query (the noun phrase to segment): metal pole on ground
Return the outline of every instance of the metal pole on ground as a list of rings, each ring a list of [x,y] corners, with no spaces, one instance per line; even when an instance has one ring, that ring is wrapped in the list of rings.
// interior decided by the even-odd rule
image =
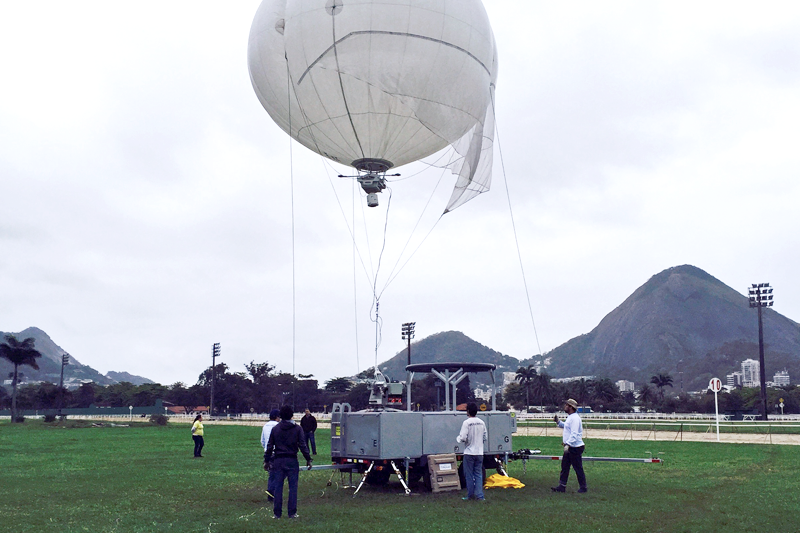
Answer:
[[[715,413],[716,425],[717,441],[720,442],[719,431],[719,421],[718,398],[718,393],[721,389],[721,380],[718,378],[712,378],[709,383],[709,388],[714,392],[715,402]]]

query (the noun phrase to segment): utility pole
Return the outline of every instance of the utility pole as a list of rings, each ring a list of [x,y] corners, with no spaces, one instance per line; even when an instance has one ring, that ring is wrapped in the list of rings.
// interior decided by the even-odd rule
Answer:
[[[759,352],[761,401],[762,420],[768,420],[767,411],[766,374],[764,356],[763,321],[762,320],[762,308],[767,307],[772,307],[774,302],[772,294],[773,290],[768,283],[753,284],[749,289],[749,304],[751,308],[756,307],[758,310]]]
[[[209,417],[213,416],[214,397],[215,379],[215,359],[220,356],[220,343],[214,343],[212,349],[212,373],[211,392],[210,396]]]
[[[69,364],[69,355],[70,354],[66,353],[62,355],[61,373],[60,376],[59,395],[58,412],[58,416],[60,417],[62,416],[63,396],[63,392],[64,370],[65,366]]]
[[[402,323],[402,339],[407,341],[407,364],[410,365],[411,363],[411,341],[414,337],[415,322]]]

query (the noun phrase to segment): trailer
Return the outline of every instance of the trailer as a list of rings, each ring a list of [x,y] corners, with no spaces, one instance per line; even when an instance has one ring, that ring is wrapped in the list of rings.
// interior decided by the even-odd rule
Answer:
[[[370,409],[352,411],[348,403],[334,404],[331,416],[331,449],[332,467],[344,472],[361,474],[356,494],[365,483],[378,485],[387,483],[392,475],[397,475],[407,494],[411,491],[410,484],[421,482],[427,488],[432,487],[427,458],[433,455],[454,454],[459,461],[463,457],[464,445],[455,441],[467,414],[457,410],[456,386],[471,373],[489,372],[492,384],[492,407],[477,414],[486,424],[488,438],[484,452],[484,468],[505,473],[505,465],[513,451],[512,436],[516,429],[515,413],[496,411],[494,371],[497,365],[486,363],[447,363],[408,364],[406,382],[392,382],[379,372],[371,386]],[[443,383],[446,390],[444,411],[423,412],[412,410],[412,384],[415,373],[434,373]],[[392,406],[401,406],[405,395],[405,411]]]
[[[437,482],[432,478],[435,468],[429,468],[429,457],[436,456],[432,465],[445,455],[452,455],[457,463],[463,459],[464,445],[455,441],[467,414],[457,410],[456,386],[470,373],[489,372],[492,384],[492,399],[491,410],[484,404],[477,415],[486,425],[488,438],[484,451],[484,474],[493,469],[505,476],[508,461],[521,460],[525,471],[528,460],[561,460],[562,456],[542,455],[540,450],[523,449],[514,452],[512,438],[518,426],[514,412],[497,411],[495,401],[494,363],[452,363],[446,362],[407,365],[407,382],[392,382],[379,372],[371,385],[370,408],[354,412],[348,403],[334,403],[331,418],[331,454],[332,464],[315,466],[311,468],[333,470],[328,486],[338,470],[343,478],[340,487],[355,488],[354,497],[365,484],[384,485],[396,474],[407,495],[411,493],[411,486],[420,483],[429,491]],[[445,407],[443,411],[412,411],[412,385],[414,374],[419,372],[431,373],[443,382],[445,391]],[[645,458],[582,457],[584,461],[600,461],[662,464],[662,460],[653,456]],[[459,467],[459,475],[463,487],[463,476]],[[404,402],[406,409],[398,409]],[[349,482],[345,480],[345,474],[349,474]]]

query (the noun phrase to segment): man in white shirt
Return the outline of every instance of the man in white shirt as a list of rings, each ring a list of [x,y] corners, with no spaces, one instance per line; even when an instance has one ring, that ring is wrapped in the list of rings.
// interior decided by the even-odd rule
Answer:
[[[456,438],[457,442],[466,444],[462,464],[467,487],[467,496],[462,498],[464,500],[475,499],[480,501],[484,500],[483,485],[483,465],[484,443],[487,439],[487,433],[485,423],[477,415],[477,405],[472,402],[467,405],[468,418],[463,423],[459,434]]]
[[[270,419],[263,427],[261,437],[261,444],[265,452],[268,446],[269,438],[273,428],[278,425],[279,421],[280,413],[279,409],[273,409],[270,413]],[[265,462],[264,467],[265,470],[269,470],[268,483],[268,501],[273,501],[275,475],[269,467],[270,465]]]
[[[582,437],[582,422],[577,412],[578,404],[573,398],[565,401],[564,408],[568,415],[564,422],[559,421],[558,414],[553,417],[558,427],[563,428],[562,442],[564,451],[562,459],[559,485],[550,489],[555,492],[565,492],[569,474],[570,466],[575,470],[579,485],[578,493],[587,493],[587,488],[585,474],[582,465],[582,457],[585,447]]]

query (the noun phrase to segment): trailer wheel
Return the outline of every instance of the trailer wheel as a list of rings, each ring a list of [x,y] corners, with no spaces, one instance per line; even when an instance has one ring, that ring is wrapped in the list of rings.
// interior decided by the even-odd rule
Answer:
[[[367,475],[366,482],[371,485],[378,486],[386,485],[388,483],[390,476],[392,472],[389,466],[385,466],[382,470],[374,470]]]
[[[409,484],[419,485],[420,481],[425,490],[430,491],[431,489],[431,478],[429,473],[427,470],[411,468],[409,472],[408,480]]]

